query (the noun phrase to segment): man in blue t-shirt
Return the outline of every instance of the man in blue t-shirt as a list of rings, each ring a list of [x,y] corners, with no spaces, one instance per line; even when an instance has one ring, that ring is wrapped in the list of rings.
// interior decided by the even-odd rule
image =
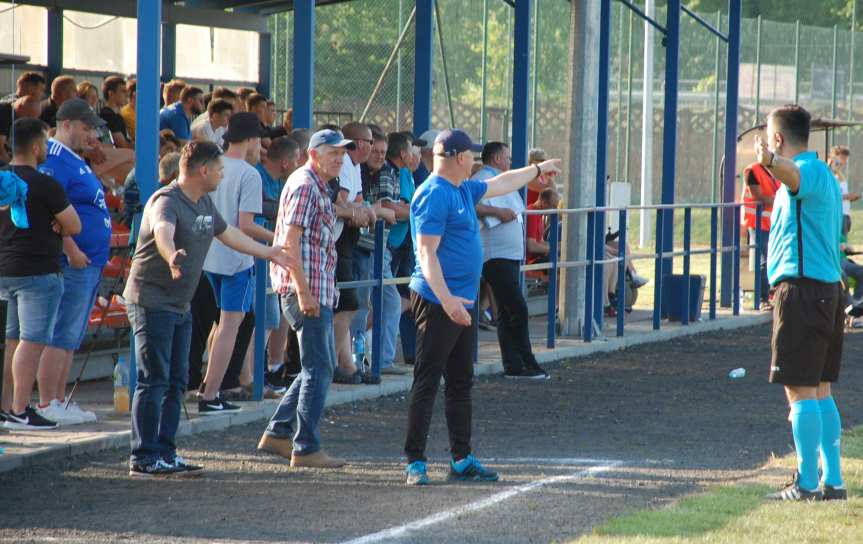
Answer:
[[[440,132],[434,143],[434,169],[429,178],[417,189],[411,204],[410,221],[416,256],[416,265],[410,285],[412,307],[417,327],[417,345],[413,383],[408,413],[408,426],[405,450],[408,458],[407,483],[411,486],[428,484],[425,451],[434,402],[441,377],[446,379],[446,413],[452,459],[450,466],[450,480],[497,481],[497,473],[484,467],[471,453],[471,391],[473,373],[472,362],[475,334],[467,308],[473,305],[478,292],[483,261],[479,227],[475,206],[481,199],[507,194],[517,190],[546,172],[557,172],[560,161],[554,160],[510,171],[485,181],[468,180],[473,162],[472,152],[482,150],[459,128]]]
[[[40,171],[55,178],[64,188],[82,223],[81,233],[73,237],[64,237],[62,270],[64,289],[52,338],[42,355],[40,366],[47,372],[42,376],[53,385],[53,396],[42,397],[40,407],[54,400],[62,404],[65,399],[65,389],[74,353],[80,347],[87,329],[89,316],[97,295],[103,268],[108,261],[112,230],[111,218],[106,204],[103,184],[80,155],[90,142],[96,139],[96,130],[104,126],[106,122],[96,115],[84,100],[76,98],[64,102],[57,111],[57,124],[55,137],[49,140],[47,160],[39,166]],[[70,405],[78,423],[96,420],[95,414]]]
[[[842,197],[837,183],[827,165],[808,149],[811,114],[799,106],[791,105],[774,109],[768,117],[767,142],[757,139],[756,150],[759,162],[769,168],[782,185],[776,194],[773,206],[767,265],[768,278],[775,291],[770,382],[783,384],[790,406],[790,415],[798,463],[792,484],[767,497],[774,500],[845,500],[847,496],[840,471],[840,415],[831,394],[831,383],[837,381],[840,367],[844,328],[843,296],[839,252],[842,229]],[[819,482],[819,452],[823,468],[823,480]]]
[[[191,122],[204,111],[203,100],[203,90],[197,87],[185,87],[181,93],[179,101],[164,107],[160,112],[159,117],[159,130],[171,129],[178,139],[184,142],[192,140],[191,126]]]

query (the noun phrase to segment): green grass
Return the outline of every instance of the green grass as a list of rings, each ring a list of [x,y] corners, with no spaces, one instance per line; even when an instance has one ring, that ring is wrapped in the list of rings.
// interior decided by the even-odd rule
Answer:
[[[594,530],[591,534],[576,540],[573,544],[743,544],[755,543],[764,544],[792,539],[794,543],[825,542],[863,542],[863,437],[863,427],[843,434],[843,473],[850,496],[849,502],[809,503],[768,503],[762,498],[771,488],[766,474],[756,477],[751,483],[717,486],[705,492],[685,498],[661,509],[635,511],[613,519]],[[797,463],[792,455],[771,461],[771,466],[791,469]]]

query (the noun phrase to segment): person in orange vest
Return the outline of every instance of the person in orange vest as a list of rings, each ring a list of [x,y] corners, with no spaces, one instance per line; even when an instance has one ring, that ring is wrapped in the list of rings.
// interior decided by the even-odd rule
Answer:
[[[762,214],[760,228],[762,232],[762,254],[759,268],[761,279],[761,298],[763,303],[767,303],[769,299],[769,285],[766,268],[767,256],[767,250],[769,243],[769,234],[771,223],[771,215],[774,198],[780,183],[767,168],[756,162],[751,164],[744,168],[743,175],[745,182],[741,199],[743,203],[741,210],[741,226],[747,229],[750,245],[756,241],[756,215],[758,203],[762,205]]]

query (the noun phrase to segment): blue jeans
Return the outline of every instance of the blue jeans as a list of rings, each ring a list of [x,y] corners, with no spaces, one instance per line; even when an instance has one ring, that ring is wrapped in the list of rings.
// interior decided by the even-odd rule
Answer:
[[[319,317],[308,317],[299,313],[295,298],[282,296],[281,303],[284,316],[296,331],[299,344],[301,371],[281,400],[267,427],[266,434],[273,437],[284,439],[293,439],[293,451],[298,455],[308,455],[321,450],[319,423],[323,412],[327,394],[336,364],[336,354],[333,327],[333,309],[329,307],[321,307]]]
[[[381,368],[392,366],[394,362],[401,315],[401,298],[395,285],[385,285],[383,289],[381,359]],[[358,288],[357,292],[360,307],[352,321],[350,329],[353,337],[365,333],[367,318],[370,307],[369,297],[373,292],[371,288]],[[371,280],[373,259],[371,254],[354,251],[355,280]],[[392,279],[392,254],[389,249],[385,249],[383,255],[383,279]],[[357,263],[358,253],[361,261]],[[359,271],[360,275],[355,274]]]
[[[172,463],[176,455],[175,438],[179,422],[184,393],[188,382],[188,365],[192,326],[191,314],[149,309],[130,303],[127,310],[134,337],[137,368],[137,384],[132,403],[132,427],[131,462],[141,465],[152,464],[160,458]]]
[[[0,299],[8,301],[5,332],[5,338],[9,340],[21,340],[38,344],[49,344],[53,333],[64,285],[61,275],[54,273],[35,276],[13,277],[0,277]]]
[[[90,314],[95,302],[101,281],[103,267],[90,265],[77,270],[66,263],[63,267],[63,275],[64,289],[57,315],[57,320],[51,340],[49,345],[62,350],[78,350],[85,336],[88,327]]]

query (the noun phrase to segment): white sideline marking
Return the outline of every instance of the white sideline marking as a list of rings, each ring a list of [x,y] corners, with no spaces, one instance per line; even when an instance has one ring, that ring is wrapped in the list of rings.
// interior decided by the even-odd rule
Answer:
[[[596,474],[610,470],[623,463],[614,461],[603,465],[595,466],[567,475],[552,477],[534,481],[530,483],[517,486],[471,503],[435,514],[403,525],[387,529],[344,542],[341,544],[369,544],[402,537],[412,532],[459,517],[466,514],[479,511],[503,502],[517,496],[540,488],[548,485],[578,480]]]
[[[577,458],[518,457],[511,458],[484,458],[483,462],[489,464],[494,463],[508,465],[533,465],[556,466],[581,466],[586,465],[590,466],[603,465],[620,465],[624,461],[611,459]],[[346,459],[350,463],[376,462],[403,463],[407,461],[403,458],[398,459],[391,457],[356,457]],[[448,465],[449,458],[439,458],[441,459],[429,458],[428,464],[443,464]]]

